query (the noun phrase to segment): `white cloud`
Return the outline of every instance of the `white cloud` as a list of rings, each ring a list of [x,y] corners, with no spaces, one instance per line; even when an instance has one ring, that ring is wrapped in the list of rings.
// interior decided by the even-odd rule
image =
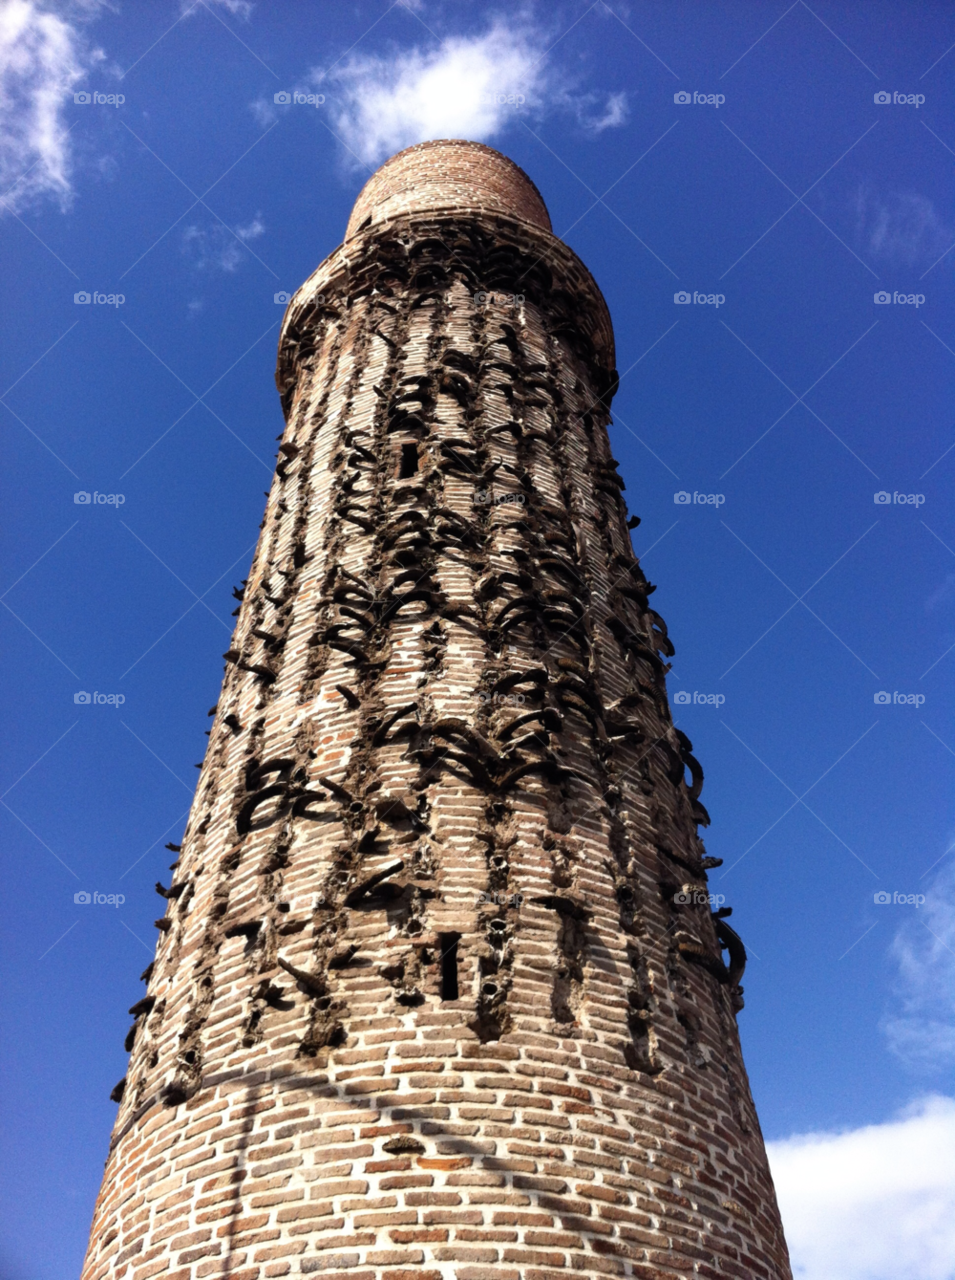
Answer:
[[[249,108],[260,127],[266,129],[276,121],[278,114],[272,101],[260,96],[249,104]]]
[[[484,142],[500,132],[521,108],[534,105],[544,93],[543,49],[533,31],[497,22],[483,36],[445,38],[436,50],[423,51],[416,47],[391,57],[357,56],[333,71],[329,78],[336,92],[328,94],[338,133],[352,152],[365,164],[374,165],[406,146],[436,138],[467,138]]]
[[[859,188],[855,200],[857,227],[862,243],[872,257],[894,265],[931,265],[955,241],[955,232],[943,222],[932,200],[916,192],[896,192],[879,196],[864,186]]]
[[[253,7],[249,0],[181,0],[180,10],[183,17],[190,16],[206,8],[212,11],[212,6],[218,6],[226,10],[231,16],[245,21],[249,20]]]
[[[603,113],[598,116],[588,116],[586,108],[578,114],[583,125],[596,132],[602,132],[605,128],[618,127],[626,122],[629,116],[629,109],[626,93],[620,92],[609,94]]]
[[[882,1022],[890,1047],[909,1065],[923,1071],[950,1069],[955,1062],[955,859],[949,851],[947,860],[926,892],[926,902],[899,930],[890,949],[899,967],[895,990],[898,1008]]]
[[[413,47],[387,57],[355,55],[324,77],[314,72],[312,79],[326,93],[335,131],[354,156],[371,167],[403,148],[427,140],[452,137],[488,142],[523,115],[556,109],[573,112],[585,127],[598,131],[621,124],[627,117],[625,94],[610,94],[599,116],[590,114],[598,101],[595,94],[572,97],[567,76],[558,77],[548,66],[546,57],[552,38],[525,20],[496,20],[480,35],[446,37],[434,48]]]
[[[67,111],[72,105],[72,90],[105,55],[89,47],[79,27],[33,0],[6,0],[0,9],[0,193],[9,209],[19,210],[44,198],[54,198],[64,210],[72,198],[71,172],[72,162]],[[100,7],[98,0],[88,0],[86,4],[74,5],[72,11],[78,19],[95,17]]]
[[[229,273],[235,272],[245,257],[242,246],[260,237],[267,229],[258,214],[245,226],[235,226],[234,233],[221,223],[214,223],[205,227],[195,224],[186,226],[182,234],[182,245],[184,253],[190,258],[197,269],[204,270],[214,267]]]
[[[240,225],[235,228],[236,234],[244,241],[248,241],[260,237],[265,231],[265,225],[259,214],[248,224],[244,227]]]
[[[767,1144],[796,1280],[951,1280],[955,1275],[955,1099],[935,1096],[923,1099],[897,1119],[847,1132],[809,1134]]]

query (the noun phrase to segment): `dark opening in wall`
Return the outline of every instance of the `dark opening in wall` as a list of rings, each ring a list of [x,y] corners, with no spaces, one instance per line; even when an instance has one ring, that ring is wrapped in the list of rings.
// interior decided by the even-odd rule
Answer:
[[[441,973],[441,1000],[457,1000],[459,996],[458,971],[458,957],[457,953],[459,938],[459,934],[439,934]]]
[[[414,442],[401,444],[401,453],[400,464],[397,478],[402,479],[410,478],[418,472],[418,445]]]

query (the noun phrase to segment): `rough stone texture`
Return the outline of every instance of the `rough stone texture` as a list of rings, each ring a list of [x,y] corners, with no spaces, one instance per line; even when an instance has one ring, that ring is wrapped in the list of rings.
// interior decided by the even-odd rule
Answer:
[[[606,426],[615,381],[612,332],[604,301],[587,271],[534,211],[535,190],[510,162],[475,144],[429,144],[391,160],[359,197],[360,224],[379,190],[388,214],[350,236],[295,295],[283,325],[277,377],[288,419],[260,541],[244,592],[207,755],[166,905],[145,999],[135,1006],[129,1063],[83,1279],[315,1276],[333,1280],[553,1280],[562,1275],[785,1280],[791,1271],[736,1031],[743,944],[707,906],[700,768],[670,718],[664,682],[671,645],[633,552]],[[437,177],[408,195],[425,162]]]

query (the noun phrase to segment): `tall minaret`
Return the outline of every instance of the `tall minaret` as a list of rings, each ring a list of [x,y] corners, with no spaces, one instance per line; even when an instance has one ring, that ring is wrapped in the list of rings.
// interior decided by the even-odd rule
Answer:
[[[277,377],[287,421],[258,548],[243,595],[207,755],[161,920],[157,950],[127,1043],[131,1052],[83,1280],[255,1280],[304,1274],[354,1280],[558,1280],[558,1276],[783,1280],[791,1276],[776,1201],[736,1034],[745,949],[708,900],[700,767],[671,721],[664,681],[673,648],[634,553],[606,428],[615,385],[613,333],[604,299],[582,262],[554,235],[539,192],[519,168],[486,145],[429,142],[395,155],[364,186],[341,244],[294,296],[283,323]]]

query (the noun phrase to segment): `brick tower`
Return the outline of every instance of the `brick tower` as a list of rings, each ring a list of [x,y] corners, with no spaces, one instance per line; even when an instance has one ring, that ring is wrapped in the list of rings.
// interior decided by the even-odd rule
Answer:
[[[277,377],[287,421],[258,548],[244,592],[204,766],[161,920],[157,952],[126,1043],[131,1052],[83,1280],[318,1277],[328,1280],[559,1280],[560,1276],[782,1280],[791,1276],[776,1201],[736,1034],[745,950],[707,897],[700,767],[671,719],[664,682],[672,646],[635,556],[606,429],[615,384],[613,334],[604,299],[585,267],[552,232],[543,200],[527,176],[498,152],[472,142],[429,142],[393,157],[364,186],[342,243],[295,294],[283,323]]]

